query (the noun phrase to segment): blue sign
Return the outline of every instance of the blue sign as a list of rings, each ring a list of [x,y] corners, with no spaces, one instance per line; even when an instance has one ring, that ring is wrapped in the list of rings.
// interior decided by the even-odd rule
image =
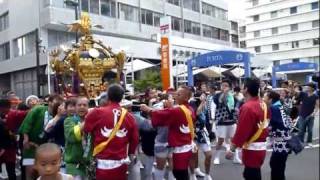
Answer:
[[[301,62],[297,63],[290,63],[277,66],[274,67],[275,72],[288,71],[304,70],[309,69],[315,69],[316,71],[317,67],[317,64],[313,63],[304,62]]]
[[[278,66],[274,66],[272,70],[272,85],[275,89],[276,85],[276,72],[293,71],[302,70],[306,70],[311,69],[317,71],[318,69],[318,65],[315,63],[301,62],[297,62],[299,63],[293,63],[283,64]]]
[[[250,77],[251,73],[250,62],[250,53],[246,52],[234,51],[229,50],[227,51],[215,51],[211,52],[195,57],[194,58],[187,61],[188,67],[188,84],[189,86],[193,86],[193,78],[192,69],[193,67],[197,67],[201,68],[220,65],[236,63],[244,63],[245,73],[245,77]]]

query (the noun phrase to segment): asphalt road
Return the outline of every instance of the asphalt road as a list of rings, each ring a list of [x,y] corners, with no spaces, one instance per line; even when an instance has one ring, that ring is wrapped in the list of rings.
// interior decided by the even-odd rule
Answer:
[[[300,154],[296,155],[292,154],[288,157],[286,173],[287,180],[319,180],[319,147],[315,147],[317,148],[306,149]],[[221,165],[215,165],[212,167],[211,174],[214,180],[242,180],[243,166],[234,164],[230,161],[221,158]],[[269,162],[271,153],[269,152],[265,160],[264,164],[262,168],[262,174],[263,180],[270,180],[270,171]]]

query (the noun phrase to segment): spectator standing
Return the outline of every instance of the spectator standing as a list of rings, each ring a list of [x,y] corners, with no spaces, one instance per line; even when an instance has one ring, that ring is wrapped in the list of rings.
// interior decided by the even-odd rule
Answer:
[[[308,146],[312,146],[312,144],[313,128],[315,115],[318,113],[319,107],[319,98],[317,94],[315,93],[316,87],[316,85],[312,83],[308,83],[306,87],[307,87],[306,93],[308,93],[302,99],[301,108],[300,108],[298,124],[299,130],[299,135],[302,142],[304,142],[304,139],[306,130],[308,134],[307,139]]]
[[[285,110],[280,100],[280,95],[274,91],[270,91],[265,94],[264,99],[269,108],[271,113],[270,124],[269,124],[272,143],[272,147],[273,151],[270,159],[271,175],[271,180],[285,180],[285,173],[286,163],[290,149],[287,143],[287,141],[291,138],[290,133],[292,126],[292,122],[289,116],[285,112]]]

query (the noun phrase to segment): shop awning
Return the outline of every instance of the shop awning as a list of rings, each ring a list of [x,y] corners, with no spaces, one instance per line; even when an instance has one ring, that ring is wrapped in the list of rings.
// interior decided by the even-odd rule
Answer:
[[[131,73],[132,71],[134,72],[138,71],[152,67],[156,66],[155,64],[138,59],[136,59],[131,62],[126,63],[124,67],[126,73]]]

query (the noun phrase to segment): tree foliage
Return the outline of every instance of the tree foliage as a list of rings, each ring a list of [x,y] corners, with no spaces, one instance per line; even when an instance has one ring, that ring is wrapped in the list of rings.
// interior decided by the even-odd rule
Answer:
[[[152,88],[156,88],[158,89],[162,87],[161,83],[160,74],[159,72],[150,70],[146,70],[141,79],[139,80],[135,80],[134,83],[134,87],[136,91],[141,92],[145,91],[148,87]]]

